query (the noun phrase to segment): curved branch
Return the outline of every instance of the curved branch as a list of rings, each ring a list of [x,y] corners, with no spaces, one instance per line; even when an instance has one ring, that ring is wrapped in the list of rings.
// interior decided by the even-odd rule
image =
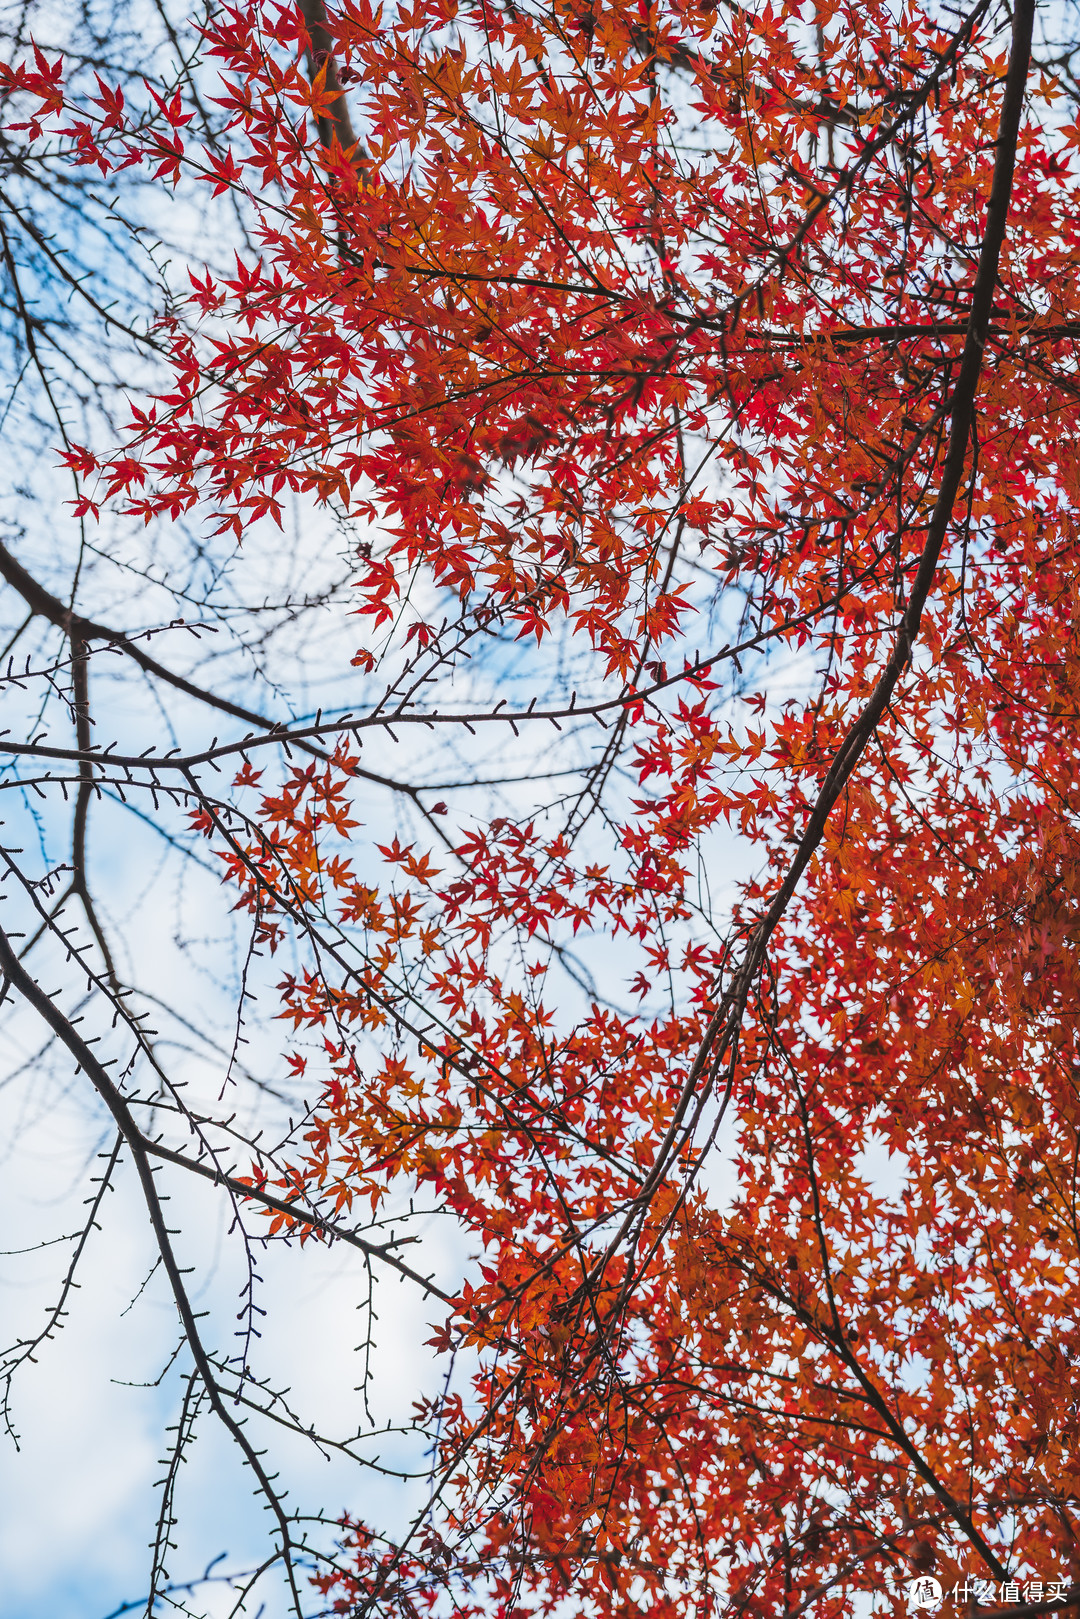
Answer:
[[[227,1408],[200,1334],[197,1320],[173,1246],[155,1181],[147,1142],[132,1115],[127,1102],[85,1042],[22,965],[5,931],[0,927],[0,970],[49,1026],[87,1074],[114,1119],[132,1155],[153,1231],[191,1353],[214,1413],[241,1450],[278,1525],[281,1548],[295,1612],[300,1619],[302,1608],[292,1556],[292,1539],[289,1520],[271,1478],[243,1428]]]

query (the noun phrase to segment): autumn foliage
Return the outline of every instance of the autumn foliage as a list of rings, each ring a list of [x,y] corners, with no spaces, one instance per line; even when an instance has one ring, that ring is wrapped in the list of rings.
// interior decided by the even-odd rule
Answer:
[[[289,496],[331,508],[356,533],[357,654],[341,685],[353,715],[307,728],[328,754],[271,763],[273,736],[220,744],[213,758],[236,778],[198,809],[198,823],[264,944],[282,950],[281,1025],[320,1097],[289,1173],[251,1182],[344,1219],[378,1213],[415,1186],[452,1214],[475,1260],[432,1314],[435,1350],[460,1371],[422,1415],[434,1434],[431,1501],[411,1529],[345,1520],[341,1557],[317,1579],[333,1612],[498,1613],[841,1615],[866,1591],[881,1612],[904,1612],[911,1575],[1080,1579],[1080,1320],[1076,1313],[1080,1139],[1080,471],[1080,137],[1051,66],[1029,61],[1031,13],[847,0],[661,3],[343,0],[324,16],[271,2],[219,6],[203,40],[232,122],[226,146],[198,143],[181,93],[132,109],[104,83],[95,110],[66,103],[61,65],[40,54],[8,72],[35,137],[62,130],[75,162],[199,177],[256,210],[259,246],[223,279],[192,265],[187,300],[161,315],[172,382],[141,402],[116,453],[71,449],[87,514],[109,501],[150,522],[190,514],[252,547]],[[592,752],[565,795],[538,780],[521,813],[456,826],[436,805],[429,838],[358,854],[359,763],[384,768],[396,740],[448,728],[527,752],[559,726]],[[428,702],[424,686],[491,640],[527,645],[527,688],[495,706]],[[608,978],[571,991],[559,965],[579,937]],[[725,909],[723,864],[736,833],[757,863]],[[383,697],[390,647],[409,677]]]

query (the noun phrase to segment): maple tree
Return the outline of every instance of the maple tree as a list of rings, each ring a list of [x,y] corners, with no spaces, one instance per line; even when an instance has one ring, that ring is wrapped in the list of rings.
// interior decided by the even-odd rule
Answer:
[[[97,1089],[140,1179],[197,1385],[256,1474],[295,1611],[526,1614],[563,1602],[590,1614],[827,1614],[906,1611],[911,1575],[1080,1584],[1078,908],[1078,161],[1069,52],[1044,48],[1031,0],[953,11],[845,0],[750,5],[421,0],[395,7],[222,5],[200,35],[221,122],[203,131],[187,84],[66,89],[63,58],[34,48],[3,71],[20,138],[118,184],[130,170],[237,202],[252,238],[229,271],[192,264],[152,330],[167,382],[140,393],[112,443],[66,443],[76,520],[200,526],[251,570],[294,503],[335,523],[350,549],[352,658],[335,676],[343,704],[285,724],[195,688],[245,730],[168,751],[91,739],[81,671],[95,642],[168,677],[133,638],[39,600],[10,556],[4,577],[68,636],[77,736],[3,741],[19,768],[178,807],[271,970],[291,1074],[317,1096],[275,1149],[223,1139],[231,1120],[193,1113],[128,1006],[102,937],[70,951],[120,1017],[117,1052],[155,1069],[153,1104],[195,1135],[158,1138],[140,1111],[149,1098],[111,1075],[4,935],[0,966]],[[431,1476],[411,1526],[345,1515],[332,1550],[285,1499],[229,1397],[279,1418],[273,1395],[206,1342],[162,1211],[153,1166],[162,1162],[225,1186],[250,1241],[344,1242],[426,1292],[447,1382],[415,1408]],[[449,1216],[470,1247],[457,1278],[437,1283],[376,1235],[413,1197]],[[365,832],[374,782],[416,811],[412,831]],[[172,1506],[161,1518],[148,1613],[160,1596]],[[722,894],[736,836],[757,865]],[[424,748],[458,769],[437,794]],[[486,781],[504,797],[498,814],[469,794]]]

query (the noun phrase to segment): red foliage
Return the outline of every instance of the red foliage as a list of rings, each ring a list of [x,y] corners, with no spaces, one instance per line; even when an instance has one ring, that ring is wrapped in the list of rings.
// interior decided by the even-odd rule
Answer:
[[[1057,1575],[1078,1568],[1078,1266],[1080,819],[1076,335],[1080,318],[1077,128],[1056,129],[1054,83],[1034,83],[1018,138],[1009,133],[1001,20],[982,4],[950,35],[934,8],[819,0],[816,31],[787,0],[746,7],[418,0],[395,11],[346,0],[325,21],[360,143],[318,142],[340,96],[304,66],[311,36],[291,6],[233,4],[207,30],[234,125],[228,152],[185,148],[179,100],[137,119],[103,85],[98,119],[68,125],[78,161],[200,172],[215,193],[235,187],[258,210],[261,252],[223,279],[191,276],[193,326],[163,322],[175,378],[111,460],[73,451],[72,465],[145,519],[203,510],[240,538],[290,490],[369,521],[382,538],[358,578],[358,610],[372,630],[392,625],[422,670],[439,668],[442,632],[405,605],[417,571],[459,604],[469,631],[547,642],[566,624],[598,671],[589,700],[467,715],[472,726],[605,724],[594,786],[624,757],[638,785],[597,846],[577,839],[585,812],[476,825],[441,853],[392,840],[379,878],[350,849],[356,735],[457,717],[405,706],[354,725],[330,764],[236,778],[258,801],[243,831],[207,813],[202,823],[268,944],[327,925],[361,942],[360,970],[327,950],[281,983],[285,1019],[323,1037],[324,1087],[294,1179],[336,1211],[387,1208],[401,1187],[425,1186],[481,1252],[433,1339],[437,1353],[474,1356],[473,1386],[435,1409],[437,1500],[400,1546],[351,1525],[343,1567],[320,1582],[339,1611],[427,1612],[452,1593],[461,1612],[713,1613],[840,1615],[864,1589],[901,1613],[912,1572]],[[560,949],[581,932],[622,943],[637,966],[570,1018],[545,987]],[[697,860],[728,825],[762,852],[724,931],[702,916]],[[35,128],[62,114],[55,70],[39,56],[6,82],[40,100]],[[701,1183],[723,1111],[736,1148],[727,1203]],[[1020,150],[1004,247],[992,246],[991,171],[1007,207],[1013,145]],[[874,1181],[866,1151],[884,1143],[902,1168],[900,1192]],[[1019,8],[1012,79],[1028,67]],[[627,975],[645,1010],[617,1010]],[[793,695],[767,701],[781,668]]]

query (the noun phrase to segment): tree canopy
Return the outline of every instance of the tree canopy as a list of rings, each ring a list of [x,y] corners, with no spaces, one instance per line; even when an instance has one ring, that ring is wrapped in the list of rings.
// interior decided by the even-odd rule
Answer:
[[[336,2],[211,7],[196,38],[123,82],[76,40],[66,51],[19,40],[2,75],[23,252],[128,345],[105,411],[55,406],[70,541],[43,581],[40,544],[0,547],[0,571],[42,651],[6,669],[5,786],[46,804],[34,847],[0,849],[8,895],[0,958],[13,1017],[38,1016],[112,1123],[109,1176],[135,1176],[179,1323],[179,1420],[158,1518],[146,1614],[166,1611],[187,1411],[197,1404],[225,1427],[270,1511],[269,1577],[297,1614],[770,1616],[906,1613],[916,1575],[993,1606],[1055,1607],[1079,1584],[1080,1165],[1080,471],[1080,140],[1068,29],[1026,0],[962,9],[897,0]],[[254,1278],[270,1244],[352,1246],[359,1268],[423,1293],[435,1370],[410,1419],[426,1458],[411,1520],[364,1499],[294,1505],[271,1464],[275,1428],[310,1429],[260,1373]],[[221,878],[213,903],[234,919],[233,1023],[198,1105],[145,1014],[201,1021],[198,1004],[120,956],[97,894],[87,828],[103,800]],[[157,303],[128,276],[122,317],[36,218],[83,186],[115,246],[136,193],[133,263],[176,208],[207,219],[214,250],[156,255]],[[249,1261],[240,1349],[196,1311],[190,1234],[170,1227],[161,1189],[188,1177],[217,1185]],[[55,358],[13,243],[5,246],[15,356],[48,397],[77,364]],[[453,1275],[409,1253],[436,1212],[457,1244]],[[246,1038],[276,1075],[237,1116]],[[131,717],[131,681],[172,710],[166,730]],[[382,1465],[361,1431],[347,1441],[358,1468]],[[126,568],[147,586],[132,611],[116,581]],[[185,945],[214,974],[216,946]],[[279,1102],[288,1128],[260,1135]],[[11,1352],[9,1382],[37,1339]]]

